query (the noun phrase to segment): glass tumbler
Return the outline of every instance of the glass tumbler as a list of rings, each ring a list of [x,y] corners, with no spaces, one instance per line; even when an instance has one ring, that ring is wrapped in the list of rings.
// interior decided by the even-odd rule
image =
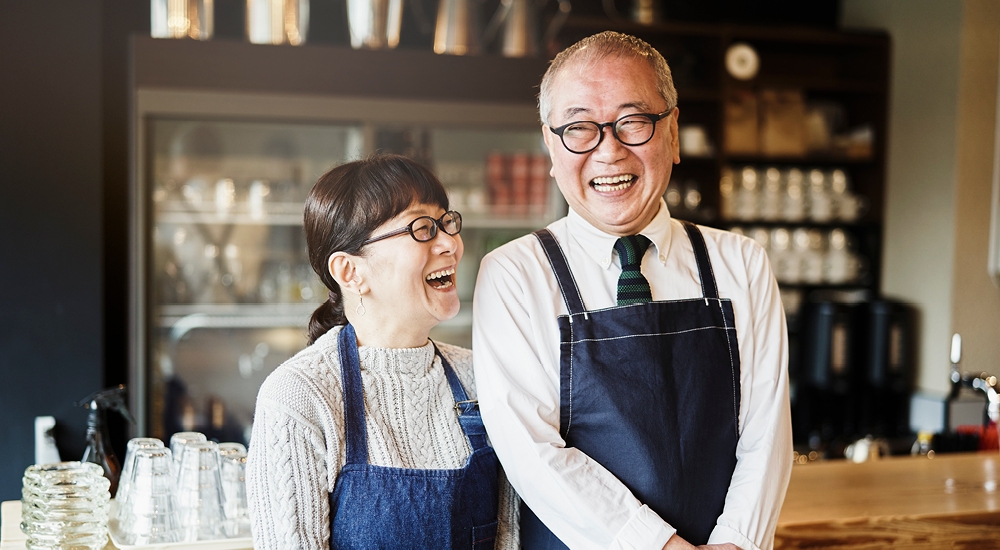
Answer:
[[[213,441],[191,443],[186,445],[177,480],[177,500],[180,511],[180,521],[184,534],[183,540],[187,542],[225,538],[222,484],[220,474],[218,446]]]
[[[137,447],[133,453],[133,457],[129,492],[126,499],[120,503],[116,520],[113,524],[113,534],[118,542],[128,545],[140,545],[179,542],[182,535],[174,492],[174,478],[172,472],[172,454],[169,449],[162,447]]]
[[[220,458],[220,474],[224,499],[223,506],[226,518],[226,531],[229,537],[243,537],[250,536],[250,527],[245,479],[247,450],[241,443],[220,443],[218,446]]]
[[[135,457],[135,451],[139,448],[164,448],[163,442],[156,438],[132,438],[128,443],[121,476],[117,492],[115,497],[118,507],[115,516],[115,518],[120,520],[122,511],[130,489]]]
[[[24,546],[30,550],[69,548],[81,550],[100,550],[106,545],[108,537],[108,518],[110,503],[110,481],[104,477],[102,468],[95,463],[61,462],[44,465],[33,465],[26,469],[22,481],[22,515],[21,530],[29,536]]]
[[[172,454],[174,467],[174,474],[175,478],[179,475],[180,465],[186,446],[191,443],[207,441],[207,437],[202,433],[198,432],[177,432],[172,435],[170,441],[170,449]]]

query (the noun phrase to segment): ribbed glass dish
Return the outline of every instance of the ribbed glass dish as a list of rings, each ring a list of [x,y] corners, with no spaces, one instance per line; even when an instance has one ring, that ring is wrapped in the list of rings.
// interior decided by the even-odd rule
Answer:
[[[26,544],[27,550],[101,550],[107,544],[110,495],[110,484],[99,465],[72,461],[41,465],[34,465],[27,468],[23,476],[21,529],[28,537]]]

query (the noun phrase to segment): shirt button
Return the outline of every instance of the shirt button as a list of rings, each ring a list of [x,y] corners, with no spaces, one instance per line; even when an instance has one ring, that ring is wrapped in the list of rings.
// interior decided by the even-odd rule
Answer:
[[[660,255],[659,258],[659,260],[662,262],[660,263],[665,263],[666,261],[666,259],[664,255]]]
[[[610,264],[610,258],[603,258],[601,261],[602,265],[605,267],[609,266]]]

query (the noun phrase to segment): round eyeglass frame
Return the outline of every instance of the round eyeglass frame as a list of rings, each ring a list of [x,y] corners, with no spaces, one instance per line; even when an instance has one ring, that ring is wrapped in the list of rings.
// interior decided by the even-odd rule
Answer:
[[[436,219],[430,216],[421,216],[413,220],[406,226],[366,240],[362,245],[363,246],[388,238],[407,233],[417,242],[429,242],[436,238],[439,227],[445,234],[453,236],[459,234],[462,228],[462,218],[461,213],[451,210],[444,213],[440,218]],[[416,235],[413,229],[414,224],[424,219],[432,221],[429,231],[429,237],[426,239],[419,239]],[[450,232],[446,229],[446,225],[445,218],[452,215],[456,228],[454,233]]]
[[[604,130],[605,127],[610,127],[614,138],[624,145],[629,146],[639,146],[649,142],[655,134],[656,124],[661,120],[670,114],[675,109],[672,107],[667,110],[659,114],[647,113],[635,113],[623,116],[612,122],[600,123],[593,121],[574,121],[558,127],[549,127],[550,131],[559,136],[562,143],[567,150],[576,154],[586,154],[596,149],[603,141],[605,135]],[[565,140],[564,133],[566,129],[573,125],[582,123],[591,124],[596,126],[598,130],[598,140],[591,148],[581,151],[574,150],[567,145]],[[629,143],[625,141],[618,135],[617,128],[618,124],[623,120],[632,117],[644,117],[650,120],[653,124],[653,128],[648,138],[638,143]]]

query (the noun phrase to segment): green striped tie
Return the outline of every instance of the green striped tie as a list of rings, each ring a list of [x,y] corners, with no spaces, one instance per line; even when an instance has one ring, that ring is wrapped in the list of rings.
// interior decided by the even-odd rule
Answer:
[[[618,238],[613,248],[618,252],[622,270],[618,283],[617,296],[617,302],[618,306],[647,302],[652,300],[650,287],[647,280],[640,271],[641,262],[646,250],[651,242],[648,238],[642,235],[635,235]]]

